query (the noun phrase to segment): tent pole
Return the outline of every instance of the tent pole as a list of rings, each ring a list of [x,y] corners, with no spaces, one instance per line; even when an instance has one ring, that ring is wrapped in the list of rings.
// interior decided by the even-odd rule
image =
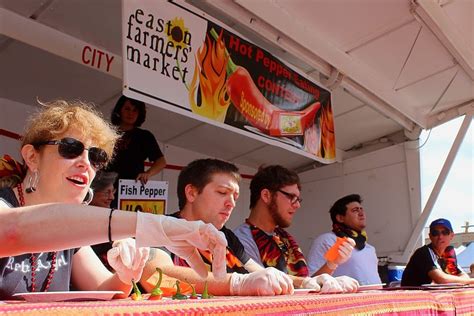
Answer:
[[[466,115],[461,125],[442,168],[427,202],[419,218],[401,257],[395,257],[391,258],[391,261],[396,262],[407,262],[423,229],[427,223],[428,218],[432,211],[434,205],[444,184],[445,181],[455,159],[466,134],[472,121],[473,116],[472,113]]]

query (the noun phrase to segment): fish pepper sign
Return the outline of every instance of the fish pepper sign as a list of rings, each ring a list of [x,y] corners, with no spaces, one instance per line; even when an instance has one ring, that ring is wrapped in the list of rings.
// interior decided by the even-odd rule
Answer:
[[[124,65],[124,94],[173,111],[189,111],[190,115],[198,119],[204,117],[213,122],[261,136],[262,141],[272,138],[312,154],[316,160],[326,163],[335,162],[335,135],[330,92],[312,82],[304,75],[287,65],[265,50],[213,22],[206,19],[196,10],[181,2],[132,0],[124,2],[122,30]]]
[[[166,214],[166,210],[168,191],[168,181],[149,181],[144,185],[134,180],[129,180],[119,179],[118,196],[118,205],[121,210],[146,212],[156,214]]]

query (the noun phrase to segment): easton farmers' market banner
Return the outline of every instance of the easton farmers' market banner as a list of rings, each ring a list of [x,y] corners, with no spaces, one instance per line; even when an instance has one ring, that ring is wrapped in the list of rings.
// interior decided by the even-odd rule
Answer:
[[[124,94],[172,110],[180,109],[191,112],[198,119],[204,117],[218,124],[225,124],[254,134],[274,139],[314,155],[317,160],[327,163],[335,161],[335,137],[330,92],[310,81],[303,75],[294,70],[268,52],[230,31],[204,18],[196,11],[187,9],[176,3],[163,1],[128,0],[123,2],[122,32],[124,73]]]
[[[140,181],[121,179],[120,178],[118,188],[118,208],[122,210],[131,211],[138,211],[156,214],[166,214],[166,210],[168,193],[168,181],[149,181],[143,186]]]

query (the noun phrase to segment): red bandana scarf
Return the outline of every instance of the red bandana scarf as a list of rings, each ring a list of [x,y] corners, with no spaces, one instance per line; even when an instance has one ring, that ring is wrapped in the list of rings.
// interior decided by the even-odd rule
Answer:
[[[438,262],[442,270],[446,273],[452,275],[458,275],[462,273],[457,266],[457,260],[454,248],[453,246],[448,246],[440,257],[438,257]],[[430,248],[434,250],[431,245],[430,243]]]
[[[305,258],[300,248],[294,238],[283,229],[278,227],[275,230],[273,236],[269,235],[262,230],[250,223],[247,218],[246,222],[250,227],[253,238],[259,250],[262,263],[266,267],[274,267],[281,271],[287,271],[287,273],[291,275],[305,277],[309,276],[309,272],[307,266]]]
[[[335,223],[334,222],[332,231],[339,237],[349,237],[353,239],[356,243],[355,249],[361,250],[364,249],[366,241],[367,241],[367,236],[365,230],[363,230],[360,232],[354,230],[343,224],[339,223]]]

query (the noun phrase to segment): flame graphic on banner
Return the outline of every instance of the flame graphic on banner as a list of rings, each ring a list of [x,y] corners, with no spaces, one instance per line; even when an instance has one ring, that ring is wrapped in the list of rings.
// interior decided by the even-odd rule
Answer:
[[[322,108],[321,113],[320,123],[321,131],[321,156],[326,159],[332,159],[336,157],[335,146],[334,121],[332,110],[332,106],[326,106]]]
[[[189,90],[189,100],[192,112],[212,119],[220,122],[224,122],[227,110],[230,104],[230,99],[227,93],[226,82],[226,66],[229,58],[226,53],[221,33],[217,41],[213,42],[207,34],[205,43],[197,52],[195,60],[195,68],[193,78]]]

